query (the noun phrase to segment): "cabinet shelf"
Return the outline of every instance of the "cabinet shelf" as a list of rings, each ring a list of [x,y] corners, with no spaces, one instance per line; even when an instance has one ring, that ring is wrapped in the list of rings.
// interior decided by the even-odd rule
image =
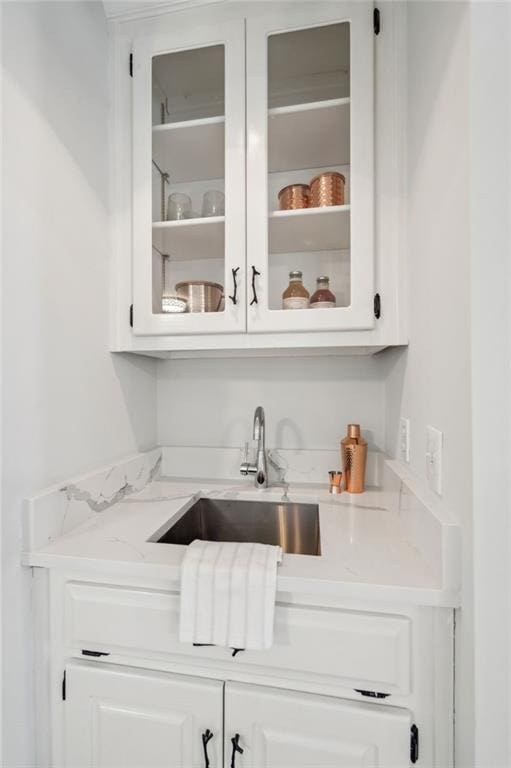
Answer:
[[[205,259],[220,259],[224,257],[225,223],[225,217],[216,217],[200,218],[175,221],[153,222],[153,235],[158,235],[160,243],[159,248],[170,255],[174,260]]]
[[[224,134],[225,120],[224,116],[213,117],[154,126],[152,130],[153,140],[153,158],[160,168],[170,174],[170,179],[172,184],[181,182],[224,178]]]
[[[350,205],[312,208],[287,211],[274,211],[269,214],[269,241],[271,253],[295,253],[310,251],[335,250],[344,250],[350,248]]]
[[[350,98],[343,98],[270,109],[268,113],[269,119],[268,129],[269,137],[269,173],[301,169],[322,168],[350,164]]]

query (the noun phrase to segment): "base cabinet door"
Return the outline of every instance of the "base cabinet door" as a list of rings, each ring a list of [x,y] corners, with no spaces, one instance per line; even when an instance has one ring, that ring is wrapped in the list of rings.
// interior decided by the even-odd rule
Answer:
[[[222,768],[223,708],[223,682],[113,666],[73,663],[66,667],[65,734],[65,765],[69,768],[188,768],[202,768],[206,765],[205,748],[208,755],[210,768]],[[213,734],[205,746],[202,738],[208,731]]]
[[[227,683],[225,693],[225,765],[237,768],[335,768],[399,768],[410,765],[410,713],[404,709],[353,702],[334,698],[241,684]]]

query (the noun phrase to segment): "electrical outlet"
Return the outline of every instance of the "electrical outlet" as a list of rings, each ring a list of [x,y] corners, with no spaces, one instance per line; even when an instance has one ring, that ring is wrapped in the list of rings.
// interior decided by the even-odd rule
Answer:
[[[442,455],[443,433],[433,427],[427,426],[426,449],[426,471],[429,485],[437,494],[442,495]]]
[[[409,463],[410,459],[410,420],[406,418],[400,417],[399,434],[399,454],[402,461]]]

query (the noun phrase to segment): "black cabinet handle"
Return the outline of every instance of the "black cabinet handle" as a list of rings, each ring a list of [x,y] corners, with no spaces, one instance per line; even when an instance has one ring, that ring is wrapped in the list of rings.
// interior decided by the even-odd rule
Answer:
[[[231,768],[235,768],[236,753],[243,754],[244,751],[239,745],[240,734],[236,734],[231,740],[232,746]]]
[[[237,303],[237,274],[239,270],[239,267],[235,268],[232,268],[233,288],[233,295],[230,295],[229,297],[235,306]]]
[[[255,266],[252,266],[252,287],[253,297],[251,302],[250,303],[251,306],[258,303],[258,299],[257,295],[255,282],[256,276],[260,276],[261,273],[257,270]]]
[[[213,738],[213,734],[208,728],[202,735],[202,739],[204,754],[205,768],[209,768],[210,764],[208,753],[208,746],[209,741]]]

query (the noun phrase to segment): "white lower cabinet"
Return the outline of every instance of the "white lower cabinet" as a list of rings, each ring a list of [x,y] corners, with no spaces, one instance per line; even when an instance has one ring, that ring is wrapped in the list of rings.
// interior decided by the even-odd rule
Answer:
[[[72,662],[66,667],[65,732],[65,764],[67,768],[198,768],[331,768],[401,768],[409,765],[411,716],[408,710],[347,701],[333,697],[276,689],[264,686],[227,682],[112,665]]]
[[[410,660],[411,648],[411,623],[410,618],[373,612],[337,611],[311,606],[276,604],[275,627],[273,646],[265,651],[245,651],[235,661],[255,673],[269,672],[278,678],[310,675],[322,685],[337,683],[350,689],[366,689],[394,695],[408,695],[411,688]],[[83,648],[114,649],[135,657],[151,652],[174,654],[194,663],[198,658],[221,661],[231,657],[226,648],[204,647],[199,649],[179,642],[179,593],[166,591],[92,584],[72,580],[65,586],[65,644],[78,650]],[[319,637],[322,652],[315,652]]]
[[[65,737],[65,765],[69,768],[165,768],[201,768],[206,765],[204,748],[209,755],[211,768],[222,766],[223,708],[223,682],[193,677],[146,671],[127,667],[72,663],[66,668]],[[203,738],[208,732],[213,734],[205,747]]]
[[[334,602],[322,597],[287,594],[287,602],[276,601],[274,644],[268,651],[232,653],[230,649],[183,645],[178,642],[177,586],[159,580],[53,570],[39,585],[42,602],[38,620],[38,652],[36,684],[38,768],[335,768],[411,768],[416,761],[420,768],[453,768],[453,614],[452,609],[372,603]]]
[[[225,753],[228,758],[225,765],[237,768],[370,768],[399,768],[410,765],[410,713],[404,709],[351,702],[336,698],[291,691],[286,691],[251,685],[227,683],[225,697]],[[244,753],[236,751],[233,738]]]

